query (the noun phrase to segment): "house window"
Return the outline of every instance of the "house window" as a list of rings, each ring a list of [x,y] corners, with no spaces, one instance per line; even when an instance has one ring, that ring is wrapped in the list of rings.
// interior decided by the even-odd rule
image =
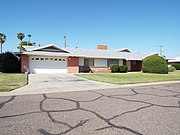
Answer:
[[[94,66],[94,59],[84,59],[84,65],[87,66]]]
[[[53,58],[50,58],[50,60],[53,60]]]
[[[34,58],[31,58],[31,60],[34,60]]]
[[[41,58],[41,60],[44,60],[44,58]]]
[[[62,60],[65,61],[65,59]]]
[[[36,60],[39,60],[39,58],[36,58]]]
[[[45,60],[48,60],[48,58],[45,58]]]
[[[112,64],[118,64],[119,66],[119,60],[117,59],[108,59],[107,62],[107,66],[111,65]]]
[[[123,65],[127,65],[127,61],[123,59]]]
[[[59,59],[59,61],[62,61],[62,59]]]
[[[57,61],[57,59],[53,59],[56,61]]]

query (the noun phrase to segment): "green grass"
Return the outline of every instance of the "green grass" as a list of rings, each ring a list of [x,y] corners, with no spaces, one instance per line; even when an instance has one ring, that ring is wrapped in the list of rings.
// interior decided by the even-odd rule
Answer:
[[[27,74],[12,74],[0,73],[0,92],[8,92],[15,89],[23,86],[27,84]]]
[[[119,85],[123,84],[127,84],[144,83],[152,82],[169,81],[175,81],[180,80],[180,70],[177,70],[177,71],[169,73],[170,74],[159,74],[141,73],[124,73],[126,74],[118,73],[111,73],[93,74],[76,74],[77,76],[92,80],[99,81],[99,82],[103,82],[115,84],[119,84]]]

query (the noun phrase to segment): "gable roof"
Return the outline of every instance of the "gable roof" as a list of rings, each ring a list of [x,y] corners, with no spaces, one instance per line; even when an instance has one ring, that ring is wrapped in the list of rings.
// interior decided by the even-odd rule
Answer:
[[[24,46],[22,47],[26,50],[24,51],[31,51],[39,47],[35,46]]]
[[[67,50],[59,48],[59,47],[53,44],[48,44],[50,45],[40,46],[23,46],[23,48],[27,51],[58,51],[56,52],[61,51],[69,53]]]
[[[68,50],[60,48],[57,46],[53,44],[49,44],[51,45],[42,46],[38,47],[40,46],[24,46],[22,47],[26,50],[21,53],[23,54],[34,55],[38,55],[53,56],[76,56],[78,55],[69,52]]]
[[[123,49],[119,49],[116,51],[123,52],[127,52],[131,53],[131,51],[127,48],[121,48]]]

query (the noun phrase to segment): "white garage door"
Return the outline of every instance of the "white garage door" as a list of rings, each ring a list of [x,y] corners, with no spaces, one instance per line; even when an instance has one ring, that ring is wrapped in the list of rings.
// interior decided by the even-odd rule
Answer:
[[[63,57],[45,57],[35,56],[31,56],[30,59],[30,66],[29,64],[30,73],[67,73],[67,58]]]

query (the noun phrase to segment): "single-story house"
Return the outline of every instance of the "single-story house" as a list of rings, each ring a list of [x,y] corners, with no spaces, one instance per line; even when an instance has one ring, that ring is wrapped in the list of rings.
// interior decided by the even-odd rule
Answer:
[[[24,51],[19,54],[21,58],[21,72],[36,73],[71,73],[92,72],[110,72],[110,69],[107,67],[111,64],[127,65],[128,67],[128,71],[141,71],[142,61],[147,55],[142,53],[137,52],[137,53],[132,52],[127,49],[115,50],[107,50],[107,46],[105,45],[99,45],[97,46],[97,50],[88,49],[72,48],[60,48],[53,44],[49,44],[51,45],[41,46],[42,47],[34,46],[23,46],[24,50]]]
[[[168,60],[168,64],[174,64],[179,63],[180,65],[180,57],[175,57],[175,58]]]

